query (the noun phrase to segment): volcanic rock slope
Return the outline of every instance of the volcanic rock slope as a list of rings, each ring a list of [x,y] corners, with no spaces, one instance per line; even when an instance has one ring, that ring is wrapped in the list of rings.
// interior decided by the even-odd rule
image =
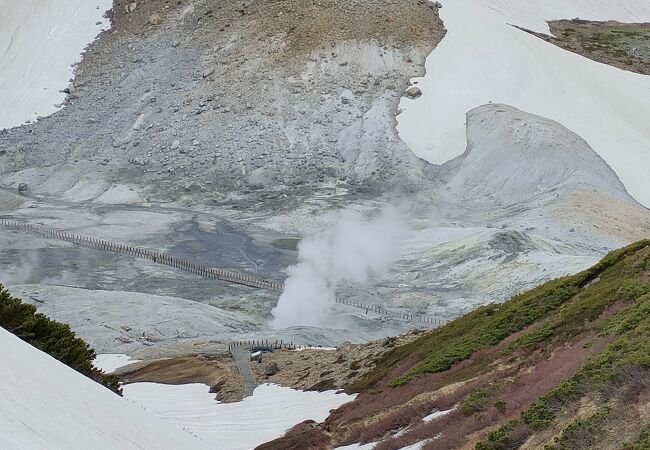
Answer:
[[[131,3],[117,0],[111,13],[112,26],[90,48],[79,65],[64,110],[31,126],[10,130],[2,135],[0,163],[4,174],[20,172],[13,180],[27,182],[36,193],[61,194],[83,183],[81,201],[96,197],[114,183],[133,185],[153,198],[178,199],[186,195],[205,204],[221,201],[232,190],[240,195],[253,188],[280,186],[291,187],[326,181],[379,186],[381,190],[421,179],[429,166],[413,155],[397,137],[394,127],[395,107],[411,76],[422,75],[423,60],[445,33],[433,5],[422,1],[397,2],[359,1],[220,2],[216,1],[173,2],[153,1]],[[45,188],[44,183],[53,177],[58,181]]]

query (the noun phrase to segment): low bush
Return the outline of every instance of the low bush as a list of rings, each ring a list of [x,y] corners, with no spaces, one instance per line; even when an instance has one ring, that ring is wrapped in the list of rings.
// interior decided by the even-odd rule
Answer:
[[[467,415],[477,414],[485,411],[492,396],[498,387],[492,384],[469,395],[462,404],[462,411]]]
[[[513,437],[511,435],[512,430],[519,424],[516,420],[500,427],[495,431],[491,432],[486,439],[476,444],[475,450],[513,450],[517,447],[519,443],[514,441]]]
[[[580,448],[588,448],[598,441],[599,431],[605,423],[608,417],[610,412],[609,408],[602,408],[594,414],[585,419],[576,419],[565,428],[559,436],[554,438],[554,445],[549,445],[545,446],[544,450],[570,450]]]

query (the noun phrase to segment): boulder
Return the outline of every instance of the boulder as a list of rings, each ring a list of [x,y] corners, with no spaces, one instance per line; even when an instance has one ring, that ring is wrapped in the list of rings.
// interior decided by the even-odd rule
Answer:
[[[273,362],[268,364],[267,364],[264,370],[264,374],[267,376],[271,376],[277,373],[279,370],[277,363]]]
[[[149,17],[149,24],[154,25],[159,25],[162,21],[162,17],[158,14],[154,14]]]
[[[411,86],[405,92],[408,97],[412,98],[416,98],[421,97],[422,93],[420,88],[416,86]]]
[[[215,70],[214,66],[209,68],[206,68],[202,73],[202,77],[205,78],[206,78],[213,74]]]

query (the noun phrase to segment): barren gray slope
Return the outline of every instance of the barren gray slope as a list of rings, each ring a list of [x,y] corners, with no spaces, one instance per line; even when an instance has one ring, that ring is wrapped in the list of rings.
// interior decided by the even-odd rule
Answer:
[[[381,191],[420,182],[432,169],[413,155],[396,135],[394,114],[409,78],[422,73],[423,60],[444,33],[434,8],[422,2],[372,1],[313,2],[309,1],[287,2],[259,1],[251,4],[202,0],[169,8],[166,1],[139,2],[135,11],[126,14],[121,1],[116,3],[113,28],[93,44],[78,68],[66,109],[50,117],[0,135],[0,171],[4,174],[32,168],[21,178],[35,191],[55,194],[73,190],[80,199],[96,198],[113,184],[128,184],[159,198],[206,203],[219,202],[232,190],[241,195],[252,189],[283,187],[298,195],[305,194],[304,185],[331,183],[371,186]],[[151,14],[159,14],[163,23],[155,26],[148,22]]]

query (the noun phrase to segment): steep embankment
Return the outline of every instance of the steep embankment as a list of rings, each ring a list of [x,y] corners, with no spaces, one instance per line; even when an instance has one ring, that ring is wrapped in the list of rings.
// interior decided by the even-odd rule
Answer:
[[[148,448],[171,449],[207,448],[203,442],[178,428],[170,427],[91,380],[0,328],[0,370],[2,407],[0,411],[0,447],[9,449],[30,448],[61,448],[74,449],[103,448],[144,449]]]
[[[260,448],[290,448],[299,439],[316,443],[316,448],[362,442],[373,442],[381,450],[396,449],[420,442],[423,449],[534,449],[549,445],[548,449],[647,449],[650,420],[650,241],[645,240],[611,253],[595,266],[576,275],[555,280],[513,298],[504,304],[485,306],[408,344],[395,348],[377,361],[375,369],[350,389],[361,393],[354,402],[338,409],[320,426],[306,424],[296,428],[285,437]],[[449,411],[433,420],[429,415],[434,411]]]

